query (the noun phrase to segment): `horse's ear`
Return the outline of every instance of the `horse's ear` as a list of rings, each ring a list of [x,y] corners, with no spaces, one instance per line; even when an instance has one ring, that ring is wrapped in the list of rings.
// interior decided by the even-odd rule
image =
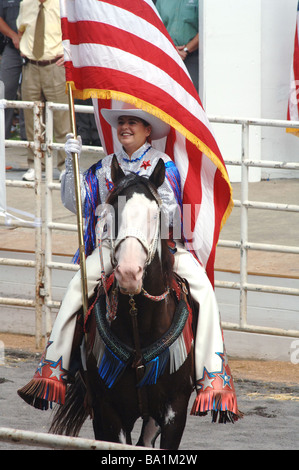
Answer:
[[[111,164],[111,178],[113,182],[114,183],[115,183],[125,176],[125,175],[118,162],[117,158],[114,153]]]
[[[160,158],[157,164],[149,178],[149,181],[157,188],[159,188],[163,183],[165,179],[165,166],[164,162],[162,158]]]

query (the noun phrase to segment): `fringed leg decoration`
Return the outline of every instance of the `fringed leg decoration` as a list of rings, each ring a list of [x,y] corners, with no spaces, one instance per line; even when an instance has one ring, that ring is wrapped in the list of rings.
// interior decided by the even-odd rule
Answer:
[[[194,336],[195,387],[197,392],[196,398],[191,411],[191,415],[204,415],[211,410],[214,422],[233,422],[241,416],[237,406],[237,399],[226,355],[220,315],[214,290],[203,268],[180,243],[176,243],[176,249],[174,269],[182,278],[188,280],[191,295],[194,302],[193,318]]]
[[[198,416],[205,415],[210,411],[212,415],[212,422],[226,423],[229,422],[233,423],[244,415],[238,410],[237,399],[231,374],[230,369],[225,358],[225,354],[218,354],[221,358],[223,362],[222,371],[218,372],[208,372],[205,368],[202,379],[198,380],[196,384],[197,388],[197,395],[191,410],[191,415],[196,415]]]
[[[46,410],[50,407],[52,407],[52,402],[59,404],[64,404],[66,388],[66,384],[62,383],[54,383],[50,380],[33,378],[27,385],[22,388],[18,390],[18,395],[26,402],[30,405],[38,409],[42,410]]]
[[[217,423],[215,422],[224,423],[229,422],[233,423],[243,416],[238,410],[236,399],[235,395],[231,392],[217,392],[213,391],[201,392],[199,391],[195,400],[191,411],[191,415],[195,415],[199,416],[206,415],[210,410],[212,417],[212,422]]]
[[[66,378],[66,372],[62,367],[62,358],[55,362],[53,361],[45,360],[43,356],[39,365],[31,381],[22,388],[18,390],[18,395],[27,403],[38,409],[45,410],[52,406],[52,402],[59,404],[64,404],[65,400],[66,386],[67,383]]]

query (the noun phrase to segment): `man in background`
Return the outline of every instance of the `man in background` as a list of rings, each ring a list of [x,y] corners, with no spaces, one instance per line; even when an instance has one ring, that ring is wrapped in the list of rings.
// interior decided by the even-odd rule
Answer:
[[[198,0],[153,0],[164,24],[176,47],[178,52],[185,64],[188,70],[194,85],[197,91],[199,90],[199,51],[198,53],[199,41],[198,24],[199,20],[198,13]]]
[[[0,81],[2,81],[4,85],[4,98],[8,100],[16,100],[20,83],[22,71],[22,60],[19,49],[19,37],[16,22],[19,12],[19,8],[21,0],[0,0],[0,31],[5,38],[5,46],[2,53],[0,69]],[[14,115],[14,108],[5,108],[5,139],[11,139],[11,131]],[[26,140],[26,137],[23,110],[19,109],[20,136],[22,140]]]

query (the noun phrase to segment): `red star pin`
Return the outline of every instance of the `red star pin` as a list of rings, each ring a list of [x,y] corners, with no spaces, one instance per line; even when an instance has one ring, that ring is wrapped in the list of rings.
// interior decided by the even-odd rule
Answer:
[[[144,161],[141,165],[141,168],[144,168],[145,170],[150,166],[151,166],[150,160],[146,160],[148,161]]]

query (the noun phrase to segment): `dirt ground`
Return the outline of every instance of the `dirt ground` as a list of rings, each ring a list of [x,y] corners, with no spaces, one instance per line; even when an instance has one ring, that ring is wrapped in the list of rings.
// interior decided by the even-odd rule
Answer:
[[[287,385],[299,385],[299,366],[288,362],[253,360],[247,360],[234,358],[230,358],[229,361],[232,374],[235,380],[249,380],[269,382],[283,383]],[[42,352],[42,350],[35,347],[35,338],[32,336],[0,333],[0,339],[4,344],[6,350],[20,351],[20,353],[30,353],[37,354]]]
[[[195,395],[190,400],[186,426],[180,446],[180,451],[189,450],[199,455],[201,450],[298,450],[299,396],[299,366],[286,362],[231,359],[229,360],[238,399],[238,407],[244,418],[239,420],[233,425],[214,425],[209,414],[203,417],[191,416],[189,412],[191,408]],[[16,391],[30,380],[38,362],[41,350],[35,350],[35,337],[0,333],[0,341],[4,343],[5,353],[5,363],[0,368],[0,390],[1,426],[40,433],[47,433],[52,419],[51,412],[41,412],[30,406],[17,397]],[[88,419],[80,431],[80,437],[90,439],[94,438],[92,422]],[[0,450],[23,450],[27,448],[23,443],[9,442],[0,442]],[[138,429],[132,435],[133,443],[137,442],[139,434]],[[39,449],[34,446],[30,449]]]

